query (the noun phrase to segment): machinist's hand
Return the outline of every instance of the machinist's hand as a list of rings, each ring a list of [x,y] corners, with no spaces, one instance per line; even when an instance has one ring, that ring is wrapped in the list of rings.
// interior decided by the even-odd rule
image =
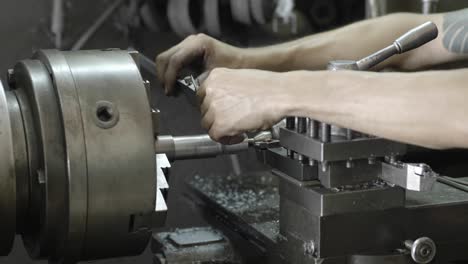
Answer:
[[[159,79],[162,83],[167,95],[173,92],[175,82],[181,70],[186,67],[198,62],[199,64],[201,62],[204,68],[203,71],[208,71],[217,67],[236,68],[242,67],[243,56],[243,50],[229,45],[203,34],[199,34],[190,36],[174,47],[162,53],[156,58],[157,74]]]
[[[257,70],[242,70],[222,69],[218,68],[213,70],[202,84],[197,94],[201,106],[202,120],[202,126],[209,131],[211,138],[219,142],[226,144],[233,144],[238,143],[243,140],[242,134],[246,132],[251,132],[269,129],[283,118],[286,112],[287,104],[284,100],[289,97],[287,91],[282,87],[280,73],[276,73]]]

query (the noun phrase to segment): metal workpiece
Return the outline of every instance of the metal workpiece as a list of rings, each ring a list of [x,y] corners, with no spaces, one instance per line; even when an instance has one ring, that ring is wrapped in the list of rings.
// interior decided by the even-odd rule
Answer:
[[[383,162],[382,165],[382,172],[380,178],[388,183],[396,185],[411,191],[419,191],[424,192],[431,191],[433,186],[437,180],[438,174],[433,171],[428,165],[424,164],[407,164],[400,162],[389,163]]]
[[[32,59],[21,61],[14,68],[13,81],[16,88],[10,92],[0,88],[0,143],[3,155],[0,177],[0,210],[2,214],[1,228],[5,227],[0,240],[0,255],[8,254],[12,236],[15,232],[22,235],[28,253],[35,259],[46,259],[60,263],[73,263],[84,260],[135,255],[143,251],[148,243],[154,223],[155,216],[159,215],[157,223],[162,226],[164,219],[160,214],[167,210],[163,197],[159,193],[156,162],[154,154],[154,120],[149,103],[145,84],[131,54],[121,50],[63,52],[52,50],[44,50],[36,53]]]
[[[156,154],[165,153],[170,161],[192,159],[209,158],[227,154],[233,154],[248,150],[249,146],[248,140],[238,144],[230,145],[224,145],[211,139],[209,135],[196,135],[192,136],[183,136],[179,137],[165,136],[158,136],[154,143],[154,149]]]
[[[437,38],[438,34],[438,30],[436,25],[432,22],[427,22],[409,31],[400,37],[391,45],[371,55],[356,62],[357,66],[359,70],[368,70],[380,63],[395,55],[404,53],[420,47],[425,44]]]

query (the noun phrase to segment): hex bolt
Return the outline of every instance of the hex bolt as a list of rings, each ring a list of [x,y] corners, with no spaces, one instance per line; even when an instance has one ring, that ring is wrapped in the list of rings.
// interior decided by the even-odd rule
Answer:
[[[287,117],[286,120],[286,128],[292,130],[295,128],[296,118],[294,117]]]
[[[307,118],[299,117],[296,119],[297,121],[296,131],[301,134],[306,134],[307,132],[308,127],[307,124]],[[298,160],[303,162],[303,163],[307,162],[308,164],[307,158],[300,154],[299,153],[297,157],[298,159]]]
[[[404,241],[404,244],[406,248],[410,251],[411,255],[412,258],[415,263],[422,264],[426,264],[431,262],[434,258],[436,254],[436,246],[433,240],[427,237],[422,237],[414,241],[408,240]]]
[[[350,159],[346,161],[346,168],[350,169],[354,167],[354,163],[352,159]]]
[[[308,133],[309,137],[314,138],[318,138],[319,130],[319,122],[315,121],[316,120],[309,119],[308,122]]]
[[[307,123],[307,118],[299,117],[297,119],[297,132],[303,134],[307,133],[308,128]]]
[[[295,128],[296,118],[294,117],[287,117],[286,120],[286,128],[290,130],[294,130]],[[295,155],[294,151],[288,149],[287,152],[287,154],[290,158],[294,159]]]
[[[315,160],[311,159],[310,158],[308,162],[309,166],[316,166],[317,162]]]
[[[374,157],[369,157],[368,160],[368,164],[370,165],[374,165],[376,162],[376,158]]]
[[[326,143],[330,142],[331,136],[331,125],[325,123],[321,123],[321,133],[320,137],[321,141]]]

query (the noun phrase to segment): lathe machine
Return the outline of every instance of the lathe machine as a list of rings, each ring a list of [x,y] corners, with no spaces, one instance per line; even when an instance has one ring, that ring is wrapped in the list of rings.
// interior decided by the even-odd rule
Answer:
[[[150,242],[154,258],[147,263],[309,263],[444,263],[468,259],[468,193],[465,181],[439,175],[426,164],[401,162],[408,148],[403,144],[300,117],[288,117],[283,125],[250,137],[240,144],[225,146],[213,141],[206,135],[179,137],[159,135],[159,111],[150,107],[150,84],[142,78],[139,69],[139,55],[136,51],[104,50],[65,52],[50,50],[38,51],[29,59],[18,62],[8,73],[8,89],[0,88],[0,211],[2,215],[0,227],[0,255],[9,255],[15,235],[21,235],[29,255],[34,259],[47,259],[51,262],[67,263],[140,254]],[[165,201],[169,188],[166,177],[171,161],[209,157],[240,152],[253,148],[260,161],[271,166],[272,170],[250,173],[243,177],[212,177],[194,176],[188,183],[191,191],[186,195],[205,215],[211,226],[156,233],[153,229],[164,225],[167,208]],[[389,57],[417,48],[437,37],[437,27],[429,22],[408,32],[388,47],[362,60],[330,62],[329,70],[368,70]],[[196,80],[188,78],[188,86],[196,87]]]

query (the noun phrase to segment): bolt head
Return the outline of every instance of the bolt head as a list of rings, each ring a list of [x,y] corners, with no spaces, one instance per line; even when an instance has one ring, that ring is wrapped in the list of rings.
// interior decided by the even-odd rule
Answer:
[[[434,258],[436,254],[436,246],[433,240],[429,238],[425,237],[424,237],[417,239],[413,244],[411,248],[411,256],[414,261],[419,264],[426,264],[431,262]]]

